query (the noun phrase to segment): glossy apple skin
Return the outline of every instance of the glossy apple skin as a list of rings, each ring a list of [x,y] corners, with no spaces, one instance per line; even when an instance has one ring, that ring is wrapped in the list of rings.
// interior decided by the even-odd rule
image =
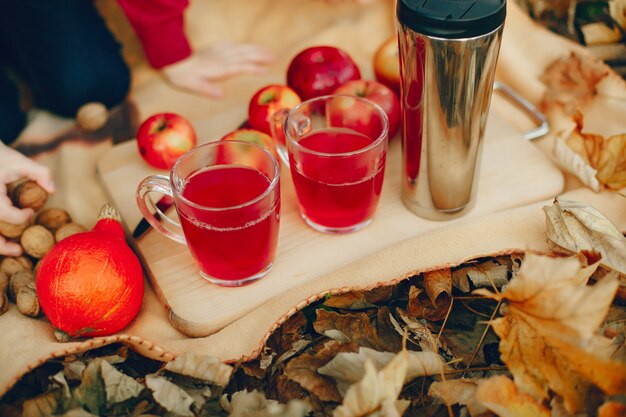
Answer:
[[[395,136],[399,129],[400,119],[400,104],[397,95],[388,87],[374,80],[355,80],[347,83],[339,87],[335,92],[337,94],[343,94],[365,98],[379,105],[387,115],[389,123],[389,138],[391,140]]]
[[[295,91],[287,86],[281,85],[268,85],[257,91],[250,100],[248,112],[248,123],[251,128],[270,135],[272,134],[271,128],[272,116],[275,112],[281,109],[291,109],[302,101]]]
[[[179,157],[196,146],[197,140],[195,131],[191,124],[182,116],[172,113],[159,113],[151,116],[142,123],[137,132],[137,143],[139,152],[143,159],[150,165],[156,168],[163,169],[170,169]]]
[[[271,136],[263,132],[253,129],[237,129],[237,130],[230,132],[219,140],[234,140],[252,143],[256,144],[265,148],[275,157],[280,165],[280,160],[274,144],[274,141]],[[260,163],[251,160],[247,162],[252,166],[256,166]],[[222,155],[226,162],[231,160],[230,156],[226,155]],[[246,152],[244,148],[242,148],[241,152]]]
[[[304,100],[324,95],[330,94],[338,87],[349,81],[360,79],[361,75],[358,67],[349,55],[342,50],[331,46],[317,46],[303,50],[291,60],[287,73],[287,84]]]
[[[376,80],[390,88],[400,97],[400,67],[397,37],[394,36],[383,43],[377,50],[374,55],[373,63],[373,67]]]

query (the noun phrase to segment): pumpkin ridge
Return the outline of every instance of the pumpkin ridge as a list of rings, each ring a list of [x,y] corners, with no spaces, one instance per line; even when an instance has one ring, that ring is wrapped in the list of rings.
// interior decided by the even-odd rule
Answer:
[[[53,282],[53,288],[49,289],[51,293],[54,294],[54,298],[59,300],[63,300],[65,298],[62,298],[64,294],[61,294],[60,283],[59,279]],[[57,303],[54,303],[54,311],[56,319],[56,322],[61,322],[61,314],[58,301]],[[64,252],[55,264],[59,265],[63,265],[65,259],[70,256]]]

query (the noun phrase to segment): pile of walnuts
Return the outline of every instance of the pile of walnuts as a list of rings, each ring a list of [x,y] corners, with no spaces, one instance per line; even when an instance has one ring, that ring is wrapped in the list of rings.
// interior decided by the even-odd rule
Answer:
[[[23,247],[23,255],[16,257],[0,257],[0,315],[7,311],[9,304],[9,300],[15,302],[19,311],[23,314],[32,317],[39,317],[41,312],[35,286],[37,262],[59,241],[73,234],[87,230],[82,225],[73,222],[68,212],[58,208],[44,208],[48,198],[47,192],[35,182],[30,180],[20,180],[7,186],[8,195],[16,207],[33,209],[36,213],[35,217],[17,225],[0,221],[0,234],[8,240],[18,243]]]

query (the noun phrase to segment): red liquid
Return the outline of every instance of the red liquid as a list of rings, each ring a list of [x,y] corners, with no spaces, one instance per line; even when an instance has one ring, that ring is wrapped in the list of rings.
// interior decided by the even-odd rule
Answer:
[[[257,202],[238,208],[232,207],[249,202],[262,194],[267,190],[270,183],[269,179],[259,171],[245,166],[215,166],[195,173],[189,177],[181,196],[198,205],[213,208],[225,208],[217,211],[205,210],[195,207],[181,200],[177,201],[177,207],[188,246],[201,271],[208,276],[222,280],[239,280],[249,278],[262,271],[273,262],[277,245],[280,207],[279,186]]]
[[[289,155],[292,175],[301,209],[304,216],[316,224],[330,228],[349,228],[370,219],[375,212],[382,188],[386,151],[386,145],[382,151],[378,148],[357,155],[341,157],[327,157],[303,153]],[[324,153],[345,153],[362,149],[372,144],[373,140],[367,136],[346,129],[330,128],[318,131],[302,138],[298,143],[305,148]]]

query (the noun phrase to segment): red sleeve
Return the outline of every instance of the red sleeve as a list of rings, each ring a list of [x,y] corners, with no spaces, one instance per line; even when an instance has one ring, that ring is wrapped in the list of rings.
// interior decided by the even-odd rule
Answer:
[[[142,45],[146,56],[150,64],[157,69],[184,59],[191,54],[191,48],[184,31],[184,18],[183,13],[188,4],[188,0],[117,0],[137,34]]]

